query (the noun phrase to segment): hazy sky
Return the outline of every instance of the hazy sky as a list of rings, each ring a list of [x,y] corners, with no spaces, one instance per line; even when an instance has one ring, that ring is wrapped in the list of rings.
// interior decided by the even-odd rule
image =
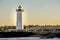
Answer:
[[[19,5],[22,5],[23,10],[24,8],[23,17],[23,23],[24,25],[35,24],[60,24],[60,0],[0,0],[0,25],[16,25],[16,10]]]

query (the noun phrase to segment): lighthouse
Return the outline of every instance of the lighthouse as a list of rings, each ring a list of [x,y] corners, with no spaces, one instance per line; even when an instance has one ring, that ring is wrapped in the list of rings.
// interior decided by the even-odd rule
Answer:
[[[22,8],[20,4],[18,7],[18,9],[16,9],[17,15],[17,20],[16,25],[16,29],[22,29],[22,14],[23,10],[20,8]]]

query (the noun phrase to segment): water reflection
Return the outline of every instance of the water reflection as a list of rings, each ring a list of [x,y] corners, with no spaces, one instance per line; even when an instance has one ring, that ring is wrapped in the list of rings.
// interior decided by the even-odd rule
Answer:
[[[41,39],[38,37],[21,37],[19,38],[0,38],[0,40],[60,40],[59,38],[53,38],[45,39]]]
[[[39,37],[21,37],[19,38],[0,38],[0,40],[39,40]]]

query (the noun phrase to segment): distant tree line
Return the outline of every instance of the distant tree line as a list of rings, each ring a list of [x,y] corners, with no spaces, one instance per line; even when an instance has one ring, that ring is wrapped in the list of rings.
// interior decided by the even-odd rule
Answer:
[[[53,27],[51,28],[56,27],[56,28],[60,27],[60,25],[24,25],[24,29],[28,28],[37,27],[43,27],[47,28],[48,27]]]
[[[16,29],[16,26],[0,26],[0,31],[2,31],[10,29]]]

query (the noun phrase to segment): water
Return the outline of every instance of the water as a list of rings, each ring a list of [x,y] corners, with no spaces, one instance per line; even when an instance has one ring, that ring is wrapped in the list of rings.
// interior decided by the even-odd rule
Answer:
[[[44,39],[40,39],[40,37],[20,37],[18,38],[0,38],[0,40],[60,40],[60,38],[54,38]]]

